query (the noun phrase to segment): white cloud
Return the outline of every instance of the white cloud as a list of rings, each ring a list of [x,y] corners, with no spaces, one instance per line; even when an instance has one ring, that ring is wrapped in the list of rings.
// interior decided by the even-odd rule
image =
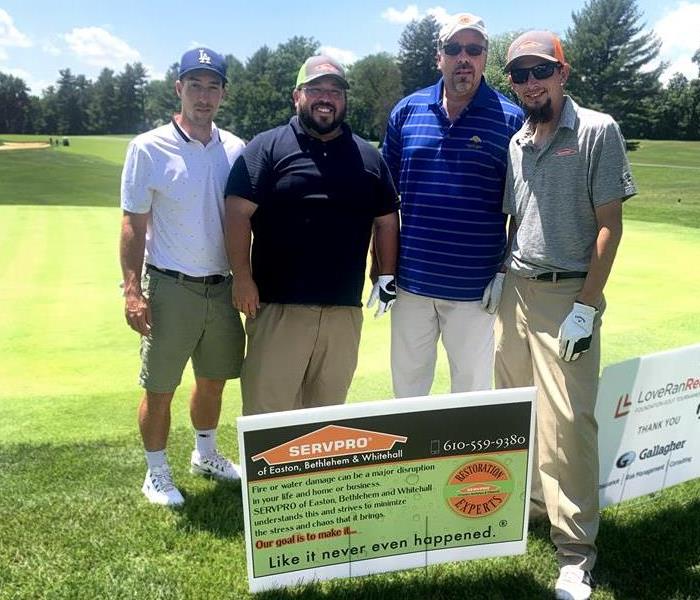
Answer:
[[[58,56],[62,54],[61,50],[56,44],[51,41],[46,41],[42,43],[41,49],[46,53],[53,56]]]
[[[382,18],[392,23],[401,24],[406,24],[413,20],[420,20],[431,14],[441,26],[452,16],[443,6],[437,6],[429,8],[424,12],[420,12],[416,4],[412,4],[401,10],[391,7],[384,11],[381,15]]]
[[[662,81],[667,82],[675,73],[680,72],[690,79],[698,77],[698,66],[693,63],[691,59],[696,50],[700,47],[700,2],[689,2],[684,0],[678,3],[674,9],[667,13],[653,26],[653,30],[662,42],[662,46],[660,54],[660,60],[669,62],[670,66],[661,77]]]
[[[435,6],[437,7],[429,8],[426,12],[426,14],[432,15],[441,26],[448,21],[453,15],[447,12],[447,10],[440,6]]]
[[[140,53],[131,47],[124,41],[100,27],[86,27],[84,28],[76,28],[63,36],[70,49],[85,63],[93,66],[120,69],[126,64],[140,60]]]
[[[0,8],[0,45],[8,47],[28,47],[32,46],[32,42],[29,37],[22,33],[15,26],[12,17],[5,10]]]
[[[404,10],[399,10],[393,7],[388,8],[381,14],[382,18],[392,23],[402,24],[406,24],[413,20],[416,20],[420,18],[420,13],[416,4],[412,4],[407,6]]]
[[[330,46],[321,46],[319,52],[323,54],[330,56],[338,61],[345,66],[347,66],[353,63],[357,60],[357,56],[354,52]]]

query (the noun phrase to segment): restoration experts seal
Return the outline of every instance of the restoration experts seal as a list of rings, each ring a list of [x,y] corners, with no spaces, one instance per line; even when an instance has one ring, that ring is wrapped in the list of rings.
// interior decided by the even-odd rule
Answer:
[[[477,459],[465,463],[452,473],[445,488],[445,499],[452,510],[460,516],[470,518],[478,518],[491,515],[503,507],[511,495],[513,481],[510,473],[504,465],[493,459]]]

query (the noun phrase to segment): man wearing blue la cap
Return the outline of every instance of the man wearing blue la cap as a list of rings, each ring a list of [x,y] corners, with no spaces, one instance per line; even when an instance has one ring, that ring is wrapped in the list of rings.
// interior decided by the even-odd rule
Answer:
[[[230,303],[232,281],[225,249],[222,224],[224,189],[228,172],[245,144],[236,136],[218,129],[212,122],[222,100],[227,82],[225,58],[205,47],[188,50],[181,58],[175,89],[181,101],[181,112],[168,124],[138,136],[129,145],[122,176],[121,203],[123,210],[120,252],[124,282],[125,314],[129,326],[141,335],[142,368],[139,383],[146,389],[139,408],[139,422],[148,468],[142,490],[149,502],[169,506],[181,505],[185,499],[174,484],[165,452],[170,422],[170,404],[187,361],[191,359],[196,380],[190,402],[190,413],[195,432],[195,447],[190,460],[192,473],[227,480],[239,479],[238,467],[217,452],[216,435],[225,380],[239,376],[244,346],[244,334],[239,316]]]

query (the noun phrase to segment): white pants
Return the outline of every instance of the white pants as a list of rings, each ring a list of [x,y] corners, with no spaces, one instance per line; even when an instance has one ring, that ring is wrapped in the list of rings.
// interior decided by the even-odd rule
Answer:
[[[491,389],[493,376],[494,344],[494,326],[495,316],[485,312],[478,301],[471,302],[444,300],[417,295],[398,288],[397,300],[391,310],[391,364],[394,396],[398,398],[428,395],[433,382],[437,353],[437,342],[441,335],[449,362],[452,392],[460,392]]]

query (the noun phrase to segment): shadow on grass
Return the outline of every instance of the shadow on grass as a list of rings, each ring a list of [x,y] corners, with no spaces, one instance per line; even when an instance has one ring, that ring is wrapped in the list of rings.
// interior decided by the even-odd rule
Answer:
[[[420,571],[416,570],[353,579],[350,586],[348,580],[338,580],[325,583],[309,585],[302,588],[273,590],[256,594],[254,598],[262,600],[359,600],[460,600],[477,599],[500,600],[540,600],[552,597],[552,592],[543,586],[527,573],[511,574],[493,574],[486,568],[481,576],[468,576],[448,571],[449,567],[433,566]]]
[[[614,507],[603,514],[598,541],[600,557],[596,571],[598,583],[611,590],[616,600],[673,599],[700,598],[700,496],[679,507],[676,503],[662,509],[652,508],[656,503],[665,501],[661,495],[634,502],[641,506],[640,511],[650,508],[648,517],[634,520],[626,516],[630,513],[629,505],[619,514]]]
[[[194,530],[209,532],[220,538],[229,538],[239,536],[244,532],[244,522],[240,482],[212,482],[211,487],[205,490],[192,491],[186,494],[186,502],[180,511],[181,519],[178,526],[182,529],[189,531]]]

